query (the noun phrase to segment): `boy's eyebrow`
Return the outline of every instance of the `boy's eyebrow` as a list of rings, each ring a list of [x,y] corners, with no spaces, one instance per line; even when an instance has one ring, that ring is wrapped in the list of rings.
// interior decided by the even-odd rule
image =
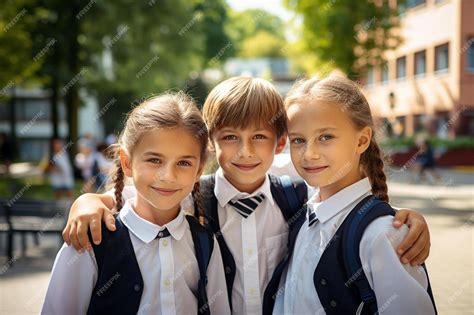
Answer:
[[[322,132],[330,130],[337,130],[337,128],[333,127],[323,127],[325,128],[316,129],[315,132]],[[288,135],[290,136],[301,135],[301,133],[297,132],[290,132]]]
[[[148,151],[143,154],[146,156],[150,156],[165,157],[165,156],[159,153],[151,151]],[[178,157],[181,159],[196,159],[197,161],[197,157],[193,155],[186,155]]]

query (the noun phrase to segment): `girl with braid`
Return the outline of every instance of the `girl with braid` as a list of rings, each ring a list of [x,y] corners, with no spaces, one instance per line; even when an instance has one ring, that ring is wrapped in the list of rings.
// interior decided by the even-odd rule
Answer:
[[[319,187],[319,192],[310,198],[306,206],[306,213],[294,238],[290,237],[290,256],[280,264],[265,294],[264,313],[283,314],[395,314],[432,314],[436,311],[425,267],[402,264],[395,250],[408,231],[407,225],[398,230],[392,226],[393,210],[388,204],[389,199],[381,152],[376,141],[374,125],[369,104],[357,85],[347,78],[329,77],[321,80],[315,78],[299,82],[289,93],[285,101],[288,119],[288,130],[292,162],[300,176],[311,186]]]
[[[138,313],[157,314],[230,314],[224,271],[220,251],[211,232],[202,226],[203,212],[199,190],[199,179],[205,165],[208,133],[200,112],[192,100],[183,93],[152,97],[133,109],[129,114],[118,144],[113,148],[115,155],[115,167],[111,176],[117,202],[116,230],[113,234],[103,228],[103,243],[94,246],[93,251],[85,251],[79,254],[71,247],[63,246],[56,257],[42,313],[47,314],[134,314]],[[122,193],[126,177],[131,179],[137,191],[136,197],[123,202]],[[196,216],[188,215],[182,201],[191,193],[195,202]]]

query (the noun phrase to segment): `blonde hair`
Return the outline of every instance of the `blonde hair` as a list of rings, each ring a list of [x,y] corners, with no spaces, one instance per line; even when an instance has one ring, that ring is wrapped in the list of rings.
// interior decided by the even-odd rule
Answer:
[[[184,128],[196,136],[200,144],[201,150],[201,163],[205,163],[207,155],[208,132],[200,112],[193,100],[183,92],[176,93],[168,93],[152,97],[143,102],[128,113],[125,126],[119,138],[118,143],[110,148],[111,153],[115,160],[114,166],[111,172],[108,185],[115,188],[116,207],[118,212],[123,207],[122,194],[124,184],[124,174],[119,157],[120,149],[123,149],[130,157],[135,146],[144,133],[153,130],[165,128]],[[199,182],[196,182],[192,193],[197,213],[196,215],[202,223],[204,216],[204,210],[202,204],[202,198],[200,191]]]
[[[203,108],[203,115],[209,129],[209,134],[212,136],[215,131],[219,129],[227,126],[235,128],[246,128],[250,126],[256,126],[269,124],[279,138],[286,133],[287,129],[286,122],[286,112],[283,105],[283,100],[281,96],[271,83],[263,79],[247,77],[234,77],[222,82],[212,89],[205,102]]]
[[[342,111],[347,114],[356,129],[361,130],[366,127],[370,127],[373,131],[369,146],[366,151],[362,154],[360,161],[362,170],[369,179],[371,183],[372,193],[383,201],[388,201],[388,190],[386,182],[386,176],[384,172],[384,164],[380,149],[375,139],[375,133],[374,124],[369,104],[358,85],[352,81],[343,77],[331,76],[323,79],[313,78],[297,82],[288,94],[285,100],[285,108],[287,109],[294,104],[304,102],[322,101],[334,103],[341,107]]]

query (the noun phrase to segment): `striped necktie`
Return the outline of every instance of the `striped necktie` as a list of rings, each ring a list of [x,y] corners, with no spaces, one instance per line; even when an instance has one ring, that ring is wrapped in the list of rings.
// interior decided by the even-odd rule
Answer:
[[[308,207],[308,218],[309,224],[308,222],[308,227],[310,227],[319,221],[317,217],[315,212],[314,211],[311,207]]]
[[[252,214],[253,212],[265,198],[264,194],[259,194],[259,195],[247,198],[236,200],[238,201],[229,201],[229,204],[233,206],[237,212],[243,216],[245,218],[246,218]]]

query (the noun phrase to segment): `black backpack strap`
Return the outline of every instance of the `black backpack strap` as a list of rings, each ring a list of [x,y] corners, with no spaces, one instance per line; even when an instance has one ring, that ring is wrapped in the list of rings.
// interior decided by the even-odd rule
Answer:
[[[207,272],[214,245],[214,241],[212,232],[203,227],[194,216],[186,215],[186,218],[188,222],[193,240],[200,274],[200,278],[198,284],[198,314],[210,314],[206,287],[207,285]]]
[[[232,292],[236,271],[235,261],[228,247],[220,229],[218,210],[218,202],[214,192],[215,182],[215,174],[210,175],[201,176],[200,183],[200,188],[206,215],[205,213],[206,224],[214,234],[219,245],[225,270],[225,274],[229,304],[232,310]]]
[[[289,232],[288,242],[287,247],[288,247],[288,251],[286,255],[283,259],[277,266],[266,288],[264,293],[263,304],[262,306],[264,315],[271,315],[273,312],[274,304],[278,294],[281,294],[280,281],[284,271],[286,268],[292,256],[298,233],[301,227],[306,220],[306,216],[307,206],[303,205],[294,215],[295,220],[292,224],[292,227]]]
[[[294,215],[298,215],[298,212],[306,202],[308,198],[307,186],[303,180],[293,180],[288,176],[286,175],[279,177],[273,175],[269,175],[271,186],[271,191],[273,198],[281,210],[286,222],[288,223],[290,228],[299,219]]]
[[[361,239],[366,228],[371,223],[377,218],[388,215],[395,216],[395,210],[387,203],[372,195],[363,199],[348,216],[348,224],[342,235],[342,249],[343,259],[347,277],[353,282],[349,285],[355,285],[365,306],[369,309],[372,314],[376,314],[378,310],[375,293],[370,287],[369,283],[363,269],[359,252]],[[428,281],[428,287],[427,291],[432,301],[436,314],[437,312],[434,300],[428,275],[425,265],[423,265]]]

